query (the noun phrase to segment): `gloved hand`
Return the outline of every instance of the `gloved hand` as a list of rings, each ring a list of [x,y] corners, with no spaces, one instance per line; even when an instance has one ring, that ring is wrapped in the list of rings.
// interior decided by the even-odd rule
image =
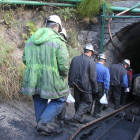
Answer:
[[[107,96],[108,94],[108,90],[104,90],[104,92]]]
[[[130,89],[129,88],[125,88],[124,92],[130,92]]]

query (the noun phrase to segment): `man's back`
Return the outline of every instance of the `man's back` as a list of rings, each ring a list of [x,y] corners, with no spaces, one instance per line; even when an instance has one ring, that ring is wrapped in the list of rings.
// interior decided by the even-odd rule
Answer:
[[[69,74],[69,86],[72,87],[75,85],[73,84],[77,84],[78,86],[83,92],[87,93],[91,93],[94,91],[92,90],[97,88],[95,82],[96,84],[96,67],[94,62],[91,58],[84,54],[80,55],[82,56],[78,56],[74,58],[73,59],[70,67]]]
[[[100,83],[104,83],[104,88],[107,90],[109,90],[109,83],[110,85],[109,81],[110,83],[110,78],[109,69],[101,64],[102,63],[96,63],[97,77],[97,82]]]
[[[48,28],[44,28],[40,29],[32,36],[28,40],[25,45],[25,49],[23,57],[23,62],[27,65],[26,70],[24,75],[23,82],[22,93],[26,95],[30,95],[39,94],[43,98],[51,99],[56,98],[61,96],[65,96],[66,95],[68,91],[68,87],[66,82],[62,76],[65,76],[67,72],[69,67],[68,60],[69,55],[64,41],[59,35],[57,32],[52,29]]]
[[[123,80],[123,77],[126,73],[127,75],[127,72],[123,65],[121,64],[113,64],[110,68],[110,84],[116,86],[118,86],[122,84]]]

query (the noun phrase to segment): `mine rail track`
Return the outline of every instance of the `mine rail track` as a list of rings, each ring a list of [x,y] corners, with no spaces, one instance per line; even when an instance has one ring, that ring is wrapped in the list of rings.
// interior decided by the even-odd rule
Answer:
[[[130,112],[139,102],[134,101],[134,102],[128,104],[122,107],[121,108],[110,113],[105,116],[99,118],[83,125],[76,130],[69,138],[68,140],[72,140],[74,139],[76,140],[81,139],[81,138],[84,134],[85,136],[90,133],[92,133],[92,131],[102,124],[114,118],[119,115],[121,117],[116,121],[114,122],[116,123],[112,123],[110,127],[97,138],[95,139],[97,140],[101,139],[105,134],[119,122],[121,121],[119,120],[122,120],[124,116],[127,113],[125,112]],[[140,134],[140,126],[139,128],[133,140],[137,140]]]

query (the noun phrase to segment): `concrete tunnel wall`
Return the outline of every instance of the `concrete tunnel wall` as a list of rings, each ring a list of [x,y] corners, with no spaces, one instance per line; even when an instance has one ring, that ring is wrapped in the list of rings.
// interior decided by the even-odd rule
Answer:
[[[113,37],[113,41],[116,46],[119,47],[122,55],[122,59],[130,59],[131,61],[131,67],[134,71],[134,73],[140,73],[140,18],[128,18],[130,19],[122,18],[115,18],[111,23],[111,32]],[[84,42],[90,42],[95,45],[95,50],[99,52],[100,50],[101,35],[102,21],[101,16],[98,16],[98,22],[97,24],[93,24],[85,25],[85,26],[84,30],[80,31],[78,36],[79,42],[82,45],[86,43]],[[109,67],[110,67],[111,64],[120,62],[120,57],[119,53],[113,46],[110,40],[110,38],[108,30],[108,25],[109,18],[107,21],[106,19],[104,38],[104,49],[103,51],[106,55],[107,59],[106,66]],[[132,7],[140,3],[140,1],[122,1],[118,2],[114,2],[113,4],[114,6],[123,7]],[[128,16],[133,14],[131,13],[127,13],[127,17]],[[140,14],[136,14],[139,15],[140,17]],[[134,14],[133,15],[137,15],[135,14]]]

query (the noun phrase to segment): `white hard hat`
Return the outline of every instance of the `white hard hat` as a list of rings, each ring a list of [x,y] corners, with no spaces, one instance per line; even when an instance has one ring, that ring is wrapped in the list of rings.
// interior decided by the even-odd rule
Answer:
[[[49,16],[46,20],[46,25],[49,25],[51,23],[58,23],[59,25],[59,32],[63,31],[62,30],[62,26],[60,17],[57,15],[53,15]]]
[[[65,28],[62,27],[62,31],[58,34],[63,34],[66,40],[67,38],[67,34]]]
[[[92,45],[91,44],[87,44],[84,46],[84,50],[89,50],[94,52],[94,49]]]
[[[126,59],[124,59],[123,62],[125,62],[130,68],[130,60]]]
[[[107,60],[106,59],[106,58],[104,54],[99,54],[98,58],[101,59]]]

